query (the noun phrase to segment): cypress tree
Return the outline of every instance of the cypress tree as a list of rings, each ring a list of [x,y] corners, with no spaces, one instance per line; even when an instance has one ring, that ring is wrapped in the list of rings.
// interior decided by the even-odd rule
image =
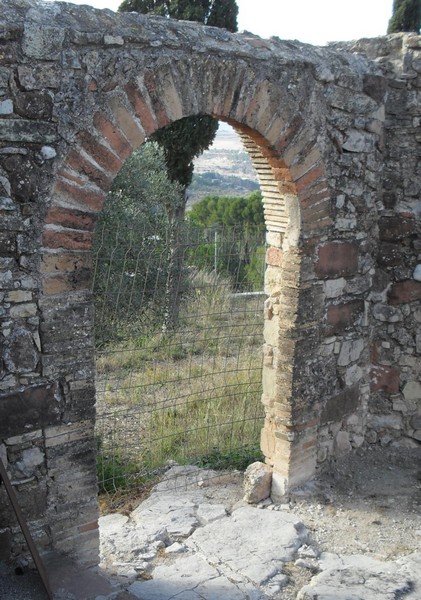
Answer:
[[[393,7],[393,13],[391,18],[389,21],[387,33],[408,32],[420,32],[421,24],[421,0],[394,0]]]
[[[180,184],[182,189],[179,201],[166,207],[170,228],[170,247],[168,259],[168,283],[166,292],[167,304],[163,326],[164,331],[174,329],[178,322],[179,304],[178,292],[183,263],[181,248],[181,234],[187,200],[186,191],[191,182],[193,174],[193,160],[212,144],[218,128],[218,121],[209,115],[195,115],[175,122],[155,132],[150,139],[157,142],[164,152],[169,179]],[[200,22],[206,25],[225,28],[232,32],[237,31],[237,22],[238,8],[235,0],[124,0],[118,10],[122,12],[131,11],[177,19]]]

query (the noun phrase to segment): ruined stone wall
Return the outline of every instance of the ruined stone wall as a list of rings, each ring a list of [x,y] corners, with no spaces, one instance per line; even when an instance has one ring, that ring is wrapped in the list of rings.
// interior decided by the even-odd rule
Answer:
[[[419,55],[420,38],[414,34],[398,34],[376,39],[330,44],[332,49],[349,51],[369,58],[380,67],[382,77],[375,76],[365,80],[365,91],[374,97],[384,97],[385,105],[380,109],[377,119],[367,124],[367,130],[380,132],[379,149],[381,153],[381,179],[376,178],[373,171],[357,170],[355,184],[349,196],[341,195],[336,206],[342,211],[347,210],[348,214],[339,216],[340,227],[355,229],[361,199],[365,199],[367,212],[363,217],[372,221],[371,242],[377,241],[366,246],[366,259],[364,271],[354,290],[364,314],[363,322],[369,327],[370,359],[358,364],[351,364],[344,373],[345,384],[357,380],[370,370],[369,384],[360,389],[365,399],[358,403],[358,409],[339,422],[331,422],[320,430],[318,457],[321,466],[332,453],[332,446],[340,454],[367,443],[417,445],[421,398],[419,380],[420,365],[419,352],[419,302],[421,295],[421,285],[419,281],[419,265],[420,169],[419,123],[420,105]],[[336,280],[328,293],[338,298],[350,287],[342,280]],[[344,167],[354,161],[348,154],[343,163]],[[354,114],[361,123],[362,114],[355,108]],[[363,177],[368,175],[367,187],[362,186]],[[356,239],[363,239],[358,231]]]
[[[367,44],[366,52],[374,55],[377,63],[381,65],[388,82],[388,92],[386,106],[385,155],[383,178],[383,194],[379,210],[379,247],[374,285],[370,298],[373,318],[372,371],[368,442],[386,445],[400,438],[399,443],[411,446],[421,441],[421,306],[421,245],[420,234],[421,198],[421,41],[419,35],[390,36],[387,41]]]
[[[418,445],[421,437],[421,386],[420,382],[421,362],[421,311],[420,221],[421,209],[421,128],[421,38],[414,34],[398,34],[382,38],[337,45],[351,51],[364,54],[379,65],[384,75],[387,92],[385,107],[385,127],[382,144],[384,160],[382,167],[382,195],[377,207],[379,217],[377,262],[368,299],[372,321],[371,372],[370,397],[368,408],[366,441],[371,444],[402,444],[410,447]]]
[[[264,334],[263,402],[267,413],[261,441],[267,463],[273,467],[273,497],[307,480],[331,458],[369,441],[387,440],[380,427],[415,438],[417,402],[407,403],[417,392],[415,377],[415,297],[413,240],[406,236],[402,252],[402,232],[416,233],[411,201],[420,189],[412,186],[420,172],[411,150],[417,147],[414,118],[419,102],[413,87],[415,80],[402,77],[402,58],[417,66],[415,48],[386,57],[384,63],[360,49],[345,46],[322,49],[276,39],[266,40],[197,25],[60,4],[45,4],[32,0],[4,0],[0,25],[0,266],[1,301],[0,452],[38,545],[69,553],[85,564],[95,563],[98,551],[94,421],[95,383],[91,265],[95,220],[113,179],[129,155],[156,129],[190,114],[211,114],[230,123],[241,135],[257,169],[264,200],[268,242]],[[0,490],[0,546],[4,555],[19,555],[25,548],[2,486]],[[384,243],[403,254],[397,265],[382,265]],[[391,207],[388,173],[398,178],[396,204]],[[393,36],[378,43],[394,50],[407,38]],[[392,380],[395,368],[400,370],[398,391],[378,382]],[[399,367],[387,356],[399,348]],[[393,98],[396,90],[404,90],[405,103]],[[375,375],[370,380],[372,349]],[[404,145],[402,161],[395,145]]]

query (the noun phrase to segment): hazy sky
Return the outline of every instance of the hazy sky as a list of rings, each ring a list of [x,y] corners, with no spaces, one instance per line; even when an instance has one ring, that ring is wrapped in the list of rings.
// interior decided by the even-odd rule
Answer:
[[[263,37],[269,37],[275,35],[282,39],[295,39],[317,45],[322,45],[329,41],[357,39],[364,37],[374,37],[385,34],[388,21],[391,15],[393,0],[350,0],[346,1],[334,0],[236,0],[239,8],[239,30],[247,30]],[[98,8],[109,8],[116,11],[122,0],[74,0],[73,4],[89,4]]]

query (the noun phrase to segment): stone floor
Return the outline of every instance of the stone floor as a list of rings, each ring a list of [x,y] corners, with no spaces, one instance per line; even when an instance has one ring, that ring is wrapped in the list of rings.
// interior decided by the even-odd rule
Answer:
[[[419,454],[396,450],[389,456],[382,452],[348,458],[336,473],[328,473],[316,483],[297,491],[297,496],[284,504],[273,504],[269,499],[257,505],[248,505],[243,500],[242,474],[238,473],[220,473],[201,470],[196,467],[173,467],[145,500],[138,505],[101,517],[100,522],[102,564],[99,570],[80,571],[66,560],[49,557],[46,564],[55,600],[374,600],[421,600],[421,534]],[[36,573],[25,570],[19,575],[0,563],[0,600],[45,600],[47,596]]]

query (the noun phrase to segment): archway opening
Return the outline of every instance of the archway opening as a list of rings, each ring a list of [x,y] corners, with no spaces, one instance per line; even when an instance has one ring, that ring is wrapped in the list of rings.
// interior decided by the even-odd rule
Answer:
[[[266,232],[262,198],[255,175],[233,189],[234,174],[241,163],[249,174],[255,171],[242,145],[247,137],[240,138],[231,128],[226,129],[235,148],[219,148],[217,161],[223,161],[225,169],[220,169],[219,189],[209,194],[203,188],[216,173],[194,180],[190,189],[188,207],[181,227],[174,239],[168,216],[168,204],[177,202],[178,188],[167,177],[163,153],[155,142],[147,142],[129,158],[116,178],[97,223],[94,245],[94,274],[93,287],[96,309],[96,331],[98,478],[100,491],[113,498],[114,508],[116,494],[123,499],[127,493],[141,494],[174,464],[194,464],[214,469],[234,468],[243,469],[251,462],[263,459],[259,442],[265,414],[262,402],[262,363],[264,287]],[[169,301],[176,305],[170,325],[167,316]],[[172,260],[175,252],[178,256],[175,275]]]

